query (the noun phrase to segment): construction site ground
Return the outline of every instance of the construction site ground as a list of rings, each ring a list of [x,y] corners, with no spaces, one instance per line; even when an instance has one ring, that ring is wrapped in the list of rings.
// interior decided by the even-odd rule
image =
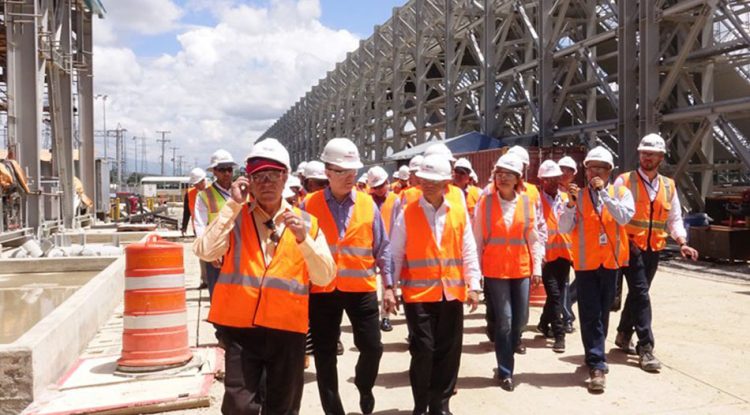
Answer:
[[[471,314],[465,313],[464,343],[457,392],[450,403],[453,414],[547,413],[626,414],[654,413],[693,414],[750,414],[750,281],[746,280],[747,265],[734,266],[727,272],[710,265],[688,265],[678,261],[675,265],[663,264],[656,276],[651,291],[657,354],[664,367],[658,374],[641,371],[636,356],[629,356],[613,344],[620,313],[611,313],[606,355],[610,368],[604,394],[591,394],[586,390],[587,369],[584,364],[580,331],[568,335],[566,353],[553,353],[551,341],[544,338],[535,329],[541,309],[532,307],[529,324],[523,338],[528,350],[527,355],[516,355],[515,392],[505,392],[493,378],[496,365],[493,346],[484,334],[484,307]],[[383,334],[384,352],[374,392],[376,399],[375,414],[410,414],[413,404],[408,374],[410,358],[406,341],[407,332],[403,314],[392,318],[394,330]],[[346,351],[338,360],[340,392],[347,413],[359,413],[358,394],[353,382],[354,368],[358,354],[352,340],[351,329],[345,318],[342,328],[342,340]],[[196,322],[198,318],[198,296],[199,272],[198,259],[191,253],[189,242],[185,242],[185,254],[188,318],[191,347],[196,344]],[[123,307],[119,307],[85,352],[84,357],[120,353]],[[312,362],[304,377],[305,385],[300,414],[322,414],[315,378],[315,368]],[[224,386],[218,379],[210,389],[211,403],[210,407],[169,412],[176,415],[219,414]],[[202,290],[199,345],[216,345],[212,326],[204,321],[209,310],[207,290]]]

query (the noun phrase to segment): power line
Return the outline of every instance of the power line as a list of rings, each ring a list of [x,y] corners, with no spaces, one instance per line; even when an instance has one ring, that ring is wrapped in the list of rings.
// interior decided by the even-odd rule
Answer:
[[[172,156],[171,160],[173,165],[173,170],[172,175],[175,176],[176,176],[176,160],[177,162],[176,154],[176,150],[180,147],[175,147],[170,147],[172,150]]]
[[[172,141],[168,139],[166,139],[166,134],[172,133],[170,132],[172,131],[160,130],[155,131],[160,134],[161,134],[162,138],[156,141],[161,143],[161,175],[164,176],[164,163],[165,147],[166,143],[168,143]]]

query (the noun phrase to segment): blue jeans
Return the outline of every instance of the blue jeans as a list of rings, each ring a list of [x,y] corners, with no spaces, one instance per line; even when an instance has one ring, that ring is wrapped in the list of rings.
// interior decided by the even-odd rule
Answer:
[[[494,327],[495,345],[495,350],[498,367],[498,373],[501,379],[509,378],[513,375],[514,367],[514,348],[520,340],[521,334],[528,321],[529,313],[529,298],[530,278],[514,279],[507,279],[485,278],[485,293],[490,296],[492,303],[492,309],[495,319]]]
[[[608,327],[610,310],[614,297],[618,270],[611,270],[601,267],[596,270],[590,271],[575,271],[578,288],[578,302],[579,320],[585,355],[585,361],[589,368],[605,370],[606,366],[605,344]]]

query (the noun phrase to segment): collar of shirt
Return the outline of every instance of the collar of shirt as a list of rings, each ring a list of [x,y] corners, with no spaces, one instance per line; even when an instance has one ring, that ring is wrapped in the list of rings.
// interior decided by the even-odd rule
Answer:
[[[344,205],[348,202],[354,203],[356,199],[356,191],[352,190],[349,195],[349,197],[340,202],[335,198],[331,191],[330,187],[326,187],[324,191],[324,196],[325,194],[326,201],[336,203],[340,205]]]
[[[656,175],[653,180],[649,180],[649,179],[645,171],[643,171],[640,167],[637,169],[637,173],[643,180],[643,181],[650,185],[652,190],[657,191],[658,191],[659,185],[659,174]]]
[[[274,222],[277,222],[277,218],[282,214],[288,209],[291,210],[291,206],[289,203],[282,199],[280,207],[278,211],[273,214],[273,216],[270,215],[257,204],[257,202],[251,202],[250,207],[249,206],[251,212],[264,222],[268,221],[270,219],[274,220]],[[279,233],[283,232],[284,226],[283,222],[281,222],[276,225]]]
[[[213,182],[213,184],[212,184],[218,191],[224,195],[230,195],[230,191],[228,189],[224,189],[218,182]]]
[[[446,212],[450,209],[450,205],[444,197],[441,205],[437,209],[430,203],[425,199],[422,194],[419,199],[420,206],[427,212],[434,214]]]

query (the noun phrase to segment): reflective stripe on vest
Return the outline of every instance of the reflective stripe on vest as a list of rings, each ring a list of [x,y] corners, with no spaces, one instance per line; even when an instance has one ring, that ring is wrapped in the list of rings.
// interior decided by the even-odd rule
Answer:
[[[484,222],[482,228],[484,243],[481,259],[482,274],[489,278],[512,279],[529,277],[532,271],[531,266],[532,261],[527,238],[534,222],[532,203],[528,194],[522,192],[518,195],[512,222],[508,228],[503,217],[503,212],[498,193],[494,192],[483,197],[481,201],[484,208]]]
[[[328,205],[324,190],[313,194],[304,206],[307,211],[318,218],[321,228],[325,235],[332,255],[337,266],[336,278],[326,287],[313,286],[312,293],[331,292],[336,289],[347,292],[374,292],[377,288],[377,280],[375,270],[375,260],[373,256],[373,232],[375,208],[373,199],[367,194],[359,191],[354,192],[355,200],[350,219],[344,234],[343,238],[339,239],[339,230]]]
[[[640,249],[645,250],[649,247],[654,251],[659,251],[665,248],[668,235],[668,218],[672,199],[674,195],[674,185],[672,180],[661,175],[657,176],[659,187],[653,203],[650,199],[646,185],[637,171],[622,173],[621,178],[628,186],[633,196],[635,208],[634,216],[626,226],[626,231],[629,237]]]
[[[198,194],[207,208],[208,216],[208,220],[207,224],[212,222],[217,217],[219,212],[226,202],[226,199],[222,193],[212,184]]]
[[[540,196],[542,204],[543,213],[545,217],[548,233],[547,241],[545,245],[545,262],[551,262],[559,258],[561,258],[571,261],[572,240],[569,233],[565,233],[559,232],[559,218],[553,207],[544,195]],[[564,205],[568,202],[568,198],[567,194],[561,193],[561,200]]]
[[[234,228],[230,235],[229,249],[224,258],[224,262],[214,289],[209,317],[212,323],[233,327],[264,327],[306,334],[308,326],[308,308],[309,278],[306,264],[292,232],[285,229],[282,233],[271,262],[266,265],[262,247],[259,241],[253,216],[246,203],[235,220]],[[312,216],[293,207],[294,212],[302,216],[309,235],[313,238],[317,238],[318,228],[317,221]]]
[[[603,204],[601,214],[597,213],[588,189],[580,189],[578,196],[578,202],[576,212],[577,223],[571,236],[573,241],[573,255],[574,269],[580,271],[595,270],[602,266],[607,269],[616,269],[627,265],[629,253],[625,228],[617,223]],[[626,189],[622,186],[615,186],[609,185],[608,192],[611,198],[619,198]],[[603,229],[608,240],[602,246],[599,241]]]
[[[467,292],[463,274],[463,233],[467,224],[466,217],[467,213],[462,203],[451,202],[446,199],[448,209],[441,241],[438,245],[418,199],[405,206],[403,212],[407,237],[400,281],[404,301],[408,303],[441,301],[444,297],[450,300],[465,301]]]

